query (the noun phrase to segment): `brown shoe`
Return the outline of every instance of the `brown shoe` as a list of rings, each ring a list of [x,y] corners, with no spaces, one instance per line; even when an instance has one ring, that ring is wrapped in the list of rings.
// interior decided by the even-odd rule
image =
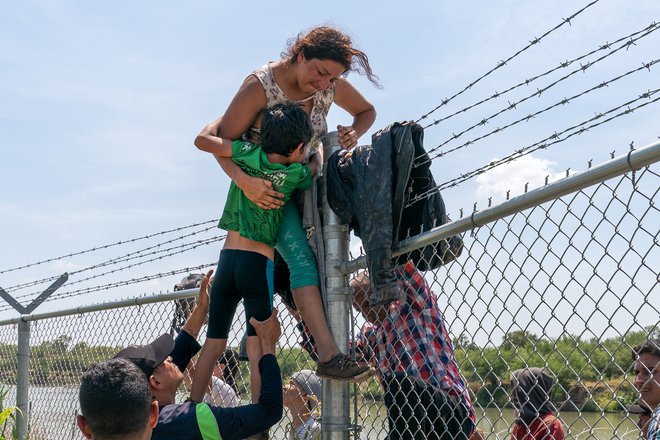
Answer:
[[[365,363],[358,363],[345,354],[339,353],[327,362],[320,362],[318,363],[316,372],[318,376],[336,380],[352,382],[360,382],[366,380],[374,374],[375,370]]]

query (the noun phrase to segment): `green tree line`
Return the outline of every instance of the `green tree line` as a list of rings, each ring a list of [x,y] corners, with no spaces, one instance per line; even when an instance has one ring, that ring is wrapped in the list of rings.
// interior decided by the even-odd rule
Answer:
[[[540,337],[526,331],[514,331],[506,334],[499,345],[490,344],[481,348],[463,334],[454,340],[455,353],[461,372],[468,382],[473,398],[481,407],[510,407],[510,373],[516,369],[528,367],[545,367],[558,379],[551,396],[556,404],[564,410],[601,411],[617,411],[634,402],[637,396],[630,379],[632,361],[631,348],[650,337],[659,338],[660,332],[656,326],[644,330],[602,340],[593,338],[587,339],[567,334],[555,339]],[[118,346],[92,346],[85,342],[72,344],[69,335],[61,335],[54,340],[42,342],[30,348],[30,380],[32,384],[54,386],[77,385],[82,372],[90,364],[108,359],[122,348]],[[315,365],[304,350],[295,347],[279,349],[277,357],[281,367],[284,380],[288,379],[293,372],[305,368],[313,369]],[[17,361],[17,346],[9,344],[0,344],[0,383],[15,384]],[[370,398],[382,399],[382,390],[375,379],[365,385],[361,392]],[[247,390],[248,365],[242,362],[239,388]]]
[[[510,375],[512,371],[527,367],[545,367],[556,377],[557,383],[552,392],[552,397],[556,404],[564,410],[599,411],[620,411],[637,400],[637,394],[632,385],[630,375],[632,363],[632,348],[650,337],[657,338],[660,334],[658,328],[652,327],[644,330],[602,340],[594,338],[587,339],[567,334],[555,339],[539,337],[527,331],[516,331],[506,334],[499,346],[478,347],[463,335],[454,341],[456,357],[462,373],[468,382],[476,400],[481,406],[492,407],[510,406]]]

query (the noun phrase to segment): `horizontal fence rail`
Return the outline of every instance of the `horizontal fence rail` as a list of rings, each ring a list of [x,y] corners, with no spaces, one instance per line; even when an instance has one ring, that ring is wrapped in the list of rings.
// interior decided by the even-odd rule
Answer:
[[[378,373],[366,382],[353,386],[336,401],[350,407],[350,426],[341,433],[341,426],[332,426],[333,435],[365,439],[383,439],[407,425],[400,438],[441,438],[420,432],[425,429],[437,430],[443,413],[433,417],[437,388],[463,389],[482,439],[509,439],[513,429],[521,429],[515,408],[513,373],[541,368],[553,379],[548,392],[552,410],[568,439],[638,439],[637,418],[625,410],[638,399],[631,377],[632,348],[644,340],[660,337],[660,313],[657,263],[660,259],[658,202],[660,141],[622,156],[398,243],[393,255],[411,257],[417,249],[461,235],[464,249],[453,261],[408,280],[401,265],[395,273],[403,295],[428,292],[428,309],[418,315],[402,301],[387,307],[388,319],[400,318],[398,322],[419,323],[430,317],[436,331],[425,337],[441,345],[461,378],[451,388],[445,383],[429,388],[417,382],[412,360],[431,353],[412,344],[394,355],[380,342],[390,334],[384,320],[371,325],[368,317],[350,308],[351,351],[357,358],[372,362]],[[0,381],[10,389],[5,404],[15,403],[20,346],[17,327],[30,323],[29,399],[30,439],[82,439],[74,423],[78,407],[77,388],[82,371],[91,363],[107,359],[127,344],[144,344],[175,328],[182,301],[197,296],[197,289],[192,289],[43,313],[34,313],[0,321]],[[285,384],[300,369],[315,369],[313,345],[303,322],[278,299],[283,331],[277,353]],[[232,376],[242,403],[249,402],[249,366],[242,361]],[[360,282],[365,255],[336,267],[354,284]],[[287,410],[284,418],[269,431],[272,439],[290,438],[294,420]],[[243,311],[239,308],[227,345],[238,351],[244,328]],[[465,438],[447,426],[448,438]],[[313,414],[322,421],[323,400]],[[183,401],[188,393],[182,386],[178,398]],[[333,302],[343,295],[338,288]]]

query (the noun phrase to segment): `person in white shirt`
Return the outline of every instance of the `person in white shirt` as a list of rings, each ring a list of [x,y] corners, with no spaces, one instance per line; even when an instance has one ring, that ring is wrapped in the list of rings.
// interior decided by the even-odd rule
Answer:
[[[232,348],[225,350],[223,355],[219,358],[212,374],[210,386],[210,390],[205,394],[204,399],[206,403],[225,408],[236,407],[240,405],[240,400],[236,383],[236,379],[239,373],[239,359],[237,354]]]
[[[214,369],[206,392],[203,401],[208,404],[224,408],[240,407],[240,398],[236,382],[239,375],[239,357],[235,350],[228,348],[218,360]],[[193,359],[188,366],[187,373],[184,378],[184,383],[187,390],[190,391],[195,370],[195,360]]]

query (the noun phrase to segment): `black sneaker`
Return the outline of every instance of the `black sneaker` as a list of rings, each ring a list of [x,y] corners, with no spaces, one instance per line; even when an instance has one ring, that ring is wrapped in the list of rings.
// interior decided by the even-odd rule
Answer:
[[[344,354],[339,353],[327,362],[318,362],[316,373],[320,377],[343,381],[354,382],[360,382],[366,380],[374,374],[375,370],[365,363],[359,363]]]

